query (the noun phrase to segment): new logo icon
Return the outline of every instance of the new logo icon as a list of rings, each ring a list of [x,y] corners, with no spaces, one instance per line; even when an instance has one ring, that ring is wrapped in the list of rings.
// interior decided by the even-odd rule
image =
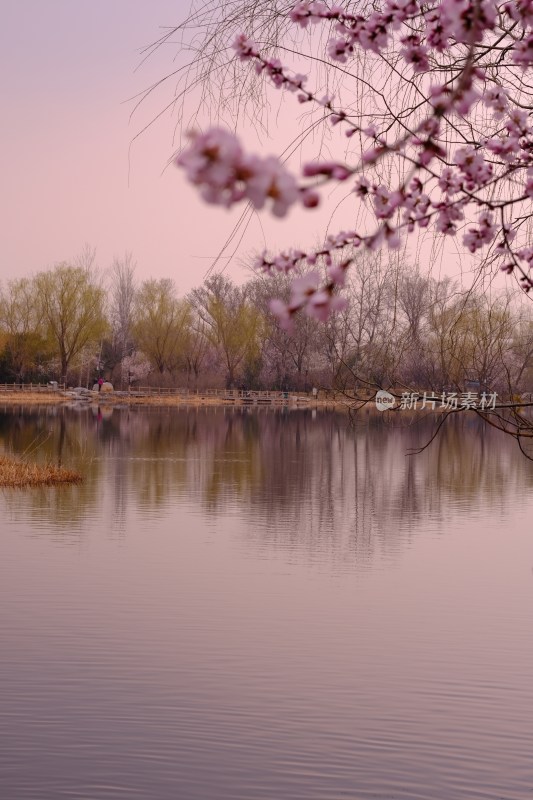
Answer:
[[[376,394],[375,398],[376,408],[380,411],[384,411],[388,409],[394,408],[396,401],[392,394],[384,390],[379,390]]]

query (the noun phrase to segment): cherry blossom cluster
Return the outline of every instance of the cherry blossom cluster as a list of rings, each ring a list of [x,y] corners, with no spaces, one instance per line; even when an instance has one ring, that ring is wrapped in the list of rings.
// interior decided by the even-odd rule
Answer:
[[[442,0],[423,4],[417,0],[386,0],[382,11],[374,10],[367,16],[349,14],[339,5],[329,7],[323,2],[300,2],[290,12],[291,20],[303,27],[326,20],[335,21],[335,31],[338,38],[331,38],[328,44],[328,54],[331,59],[346,62],[356,47],[378,53],[384,51],[389,45],[394,34],[403,26],[411,25],[415,21],[422,21],[422,35],[417,35],[409,32],[400,39],[405,49],[404,54],[405,60],[413,65],[416,71],[426,69],[431,49],[441,53],[452,43],[472,45],[482,42],[485,33],[494,29],[498,14],[498,6],[494,0]],[[530,0],[508,3],[502,8],[509,19],[528,28],[532,25]],[[515,62],[525,67],[530,64],[532,33],[518,43],[515,52]]]
[[[531,102],[525,102],[522,94],[532,81],[523,74],[533,66],[533,0],[519,0],[498,5],[494,0],[385,0],[380,9],[373,5],[368,14],[353,14],[339,6],[316,2],[298,2],[288,14],[293,23],[301,27],[325,23],[334,31],[326,46],[328,59],[344,66],[360,49],[388,64],[391,51],[400,58],[395,72],[404,69],[414,77],[404,79],[417,88],[421,98],[413,123],[392,118],[389,123],[360,124],[348,110],[307,87],[306,75],[289,71],[278,59],[262,55],[260,46],[243,34],[232,44],[240,61],[253,63],[258,74],[265,74],[274,86],[294,92],[299,103],[314,103],[323,108],[330,125],[345,125],[347,137],[371,140],[368,149],[355,152],[353,161],[317,160],[303,165],[299,178],[291,173],[279,159],[247,154],[235,134],[218,127],[191,136],[191,144],[175,160],[207,201],[229,207],[244,200],[259,210],[268,204],[275,216],[284,217],[297,202],[310,209],[320,204],[320,188],[329,182],[347,182],[357,200],[366,203],[376,222],[371,232],[351,231],[328,237],[323,247],[309,253],[293,249],[275,256],[262,255],[255,266],[265,271],[297,272],[288,304],[273,300],[272,309],[286,327],[301,308],[322,321],[344,305],[340,292],[357,247],[399,247],[402,237],[431,226],[438,235],[461,236],[462,245],[473,255],[481,251],[498,260],[504,273],[516,273],[526,292],[533,288],[533,247],[527,241],[527,227],[533,195],[533,131]],[[401,159],[403,179],[389,186],[377,166],[386,159]],[[333,253],[340,252],[341,262],[334,262]],[[481,118],[483,135],[476,133]]]
[[[346,299],[335,292],[335,285],[333,280],[324,286],[319,270],[313,270],[297,277],[293,280],[291,290],[291,298],[287,304],[277,298],[270,301],[270,308],[272,312],[278,319],[282,327],[291,331],[294,313],[304,308],[306,313],[322,322],[326,322],[331,314],[345,309],[347,305]]]
[[[364,243],[368,248],[371,244],[371,237],[362,240],[354,231],[342,231],[337,234],[328,236],[325,243],[321,248],[307,252],[295,249],[285,251],[273,257],[269,256],[266,251],[257,257],[253,266],[256,270],[272,274],[276,272],[287,273],[322,264],[326,267],[326,282],[316,268],[301,274],[293,280],[290,300],[287,304],[278,299],[272,300],[270,306],[273,313],[277,316],[281,326],[288,330],[291,330],[294,315],[303,308],[310,316],[326,322],[331,313],[343,310],[346,306],[346,301],[338,292],[345,284],[348,269],[354,260],[353,251]],[[341,260],[334,261],[335,254],[341,254]],[[347,248],[351,254],[347,257],[344,252]]]
[[[279,159],[273,156],[263,157],[246,154],[236,136],[223,128],[212,128],[203,134],[190,134],[191,146],[183,151],[176,159],[176,164],[184,169],[189,180],[200,188],[203,199],[209,203],[222,205],[228,207],[241,200],[248,200],[256,209],[262,209],[269,198],[272,202],[271,206],[273,215],[283,217],[290,207],[301,197],[305,205],[310,205],[309,197],[304,191],[300,192],[295,178],[284,168]]]

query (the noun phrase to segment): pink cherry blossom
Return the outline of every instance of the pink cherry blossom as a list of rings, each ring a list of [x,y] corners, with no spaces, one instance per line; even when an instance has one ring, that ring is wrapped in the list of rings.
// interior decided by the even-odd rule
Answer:
[[[256,57],[259,55],[259,51],[255,43],[243,34],[239,34],[234,41],[232,47],[235,49],[240,60],[245,61]]]
[[[532,65],[533,63],[533,33],[530,33],[524,40],[517,43],[514,48],[514,59],[515,63],[520,65],[524,69]]]
[[[228,207],[246,201],[259,210],[267,207],[277,217],[284,217],[296,203],[309,210],[319,205],[321,187],[355,178],[352,199],[356,204],[370,196],[376,219],[370,231],[330,234],[322,246],[311,251],[287,250],[275,256],[262,255],[256,262],[258,270],[288,272],[305,264],[320,267],[296,278],[289,304],[276,305],[272,310],[287,326],[300,308],[318,319],[325,319],[343,303],[335,288],[343,285],[352,260],[343,250],[364,244],[366,248],[398,247],[403,236],[426,226],[439,235],[457,236],[472,254],[493,243],[490,253],[506,273],[516,269],[527,291],[533,284],[526,271],[533,267],[533,248],[527,244],[526,229],[522,224],[533,196],[533,116],[527,94],[528,78],[521,73],[533,65],[533,0],[518,0],[498,6],[494,0],[431,0],[426,6],[415,0],[380,0],[369,7],[329,6],[322,2],[297,2],[288,13],[290,20],[302,28],[323,22],[326,33],[325,56],[341,71],[361,50],[368,65],[383,64],[415,87],[413,108],[394,116],[388,111],[355,113],[352,104],[345,107],[322,89],[308,87],[305,74],[287,69],[271,50],[262,54],[258,45],[244,33],[232,43],[239,61],[248,62],[274,86],[294,93],[298,102],[316,104],[328,125],[342,127],[348,139],[345,156],[339,161],[334,157],[305,162],[298,179],[277,157],[247,154],[235,134],[218,127],[196,135],[175,161],[208,202]],[[431,66],[439,77],[439,85],[428,86],[429,80],[411,75],[428,72]],[[354,133],[370,139],[369,148],[360,154]],[[370,92],[372,77],[364,76]],[[519,223],[504,224],[504,216]],[[391,102],[386,91],[383,103]]]
[[[505,5],[505,10],[514,21],[521,23],[525,26],[533,27],[533,0],[514,0],[514,2],[510,2]]]
[[[333,265],[328,268],[328,276],[333,284],[340,287],[344,286],[346,282],[347,272],[350,262],[345,261],[337,265]]]
[[[280,327],[288,331],[292,330],[293,324],[292,313],[288,305],[279,299],[271,299],[269,305],[270,310],[274,316],[275,315],[278,320]]]
[[[491,86],[483,92],[482,99],[486,106],[492,109],[496,118],[501,118],[508,110],[509,105],[508,94],[501,86]]]
[[[351,171],[349,168],[342,164],[334,162],[327,162],[316,161],[304,164],[302,172],[305,177],[313,177],[323,175],[341,181],[345,180],[351,175]]]
[[[469,228],[463,239],[465,245],[473,254],[478,249],[489,243],[493,240],[496,231],[492,216],[487,212],[481,212],[479,219],[479,227],[475,228]]]
[[[323,289],[312,294],[309,298],[306,304],[305,309],[308,315],[322,322],[327,322],[332,313],[344,310],[347,306],[347,302],[345,298],[339,296],[335,296]]]
[[[307,298],[308,298],[317,291],[320,284],[320,273],[316,270],[312,270],[294,279],[292,285],[291,305],[295,305],[300,306],[307,302]]]
[[[348,39],[340,38],[338,39],[330,39],[328,43],[327,52],[330,59],[342,63],[347,63],[349,57],[353,52],[353,46]]]
[[[428,48],[421,43],[420,37],[414,34],[409,35],[400,40],[405,47],[400,53],[405,61],[413,66],[415,73],[427,71],[429,69]]]
[[[389,219],[402,201],[402,195],[398,192],[392,192],[386,187],[382,185],[377,187],[373,190],[372,197],[374,205],[375,214],[378,219]]]
[[[436,227],[438,232],[448,235],[454,235],[457,230],[456,222],[464,220],[464,214],[460,205],[461,204],[449,204],[445,202],[434,204],[434,205],[438,212],[437,216]]]
[[[298,200],[299,195],[298,186],[296,180],[285,168],[275,156],[260,159],[256,156],[247,160],[245,169],[249,169],[249,176],[246,180],[245,196],[252,201],[255,208],[262,209],[268,197],[272,200],[272,211],[275,216],[284,217],[290,207]]]
[[[305,208],[315,208],[319,205],[320,201],[320,196],[317,192],[310,188],[306,188],[301,194],[301,199],[302,203]]]
[[[316,23],[320,22],[322,18],[327,18],[330,14],[334,15],[334,11],[329,9],[324,3],[318,2],[301,2],[292,8],[289,14],[290,20],[305,28],[309,22]],[[340,13],[340,8],[337,12]]]
[[[250,200],[255,208],[260,209],[270,200],[273,214],[279,217],[285,216],[288,210],[300,197],[299,187],[295,179],[275,156],[263,157],[245,155],[236,136],[221,128],[212,128],[205,134],[192,134],[192,145],[177,157],[176,164],[185,169],[187,176],[192,183],[201,187],[203,197],[207,202],[229,206],[243,199]]]
[[[446,167],[442,171],[438,184],[440,189],[446,194],[451,195],[458,193],[462,187],[462,181],[458,172],[454,172],[450,167]]]
[[[367,178],[363,176],[357,180],[354,190],[353,190],[356,195],[364,200],[368,196],[371,188],[370,183]]]
[[[464,175],[466,188],[470,190],[487,183],[491,179],[493,169],[491,164],[486,162],[480,150],[470,146],[458,149],[455,154],[455,163],[460,169]]]

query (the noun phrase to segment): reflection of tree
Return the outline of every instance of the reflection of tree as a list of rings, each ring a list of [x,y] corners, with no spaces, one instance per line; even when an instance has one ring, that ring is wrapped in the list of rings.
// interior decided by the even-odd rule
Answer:
[[[20,492],[4,493],[4,499],[11,509],[28,515],[37,521],[49,521],[61,528],[71,526],[74,522],[79,523],[92,513],[98,502],[98,462],[94,459],[96,443],[91,435],[87,413],[79,414],[68,409],[54,407],[6,409],[0,415],[0,450],[43,463],[54,463],[66,465],[80,471],[84,477],[83,483],[74,486],[48,487]]]
[[[186,458],[188,434],[186,425],[176,425],[168,411],[147,414],[141,413],[132,414],[131,425],[131,432],[134,448],[130,455],[133,459],[130,463],[129,475],[139,507],[145,512],[166,506],[175,493],[186,486]]]
[[[181,502],[193,503],[217,518],[236,513],[246,521],[247,536],[258,547],[325,554],[336,560],[367,561],[378,556],[393,557],[412,532],[429,521],[441,525],[453,511],[475,512],[477,508],[491,508],[499,513],[533,482],[533,468],[499,437],[476,418],[462,415],[444,428],[431,447],[413,458],[405,453],[427,441],[436,419],[396,415],[393,428],[382,416],[364,412],[352,425],[339,413],[243,408],[117,409],[104,415],[96,409],[55,409],[7,410],[0,414],[0,448],[14,453],[28,453],[41,461],[57,461],[59,447],[63,464],[82,470],[86,480],[80,486],[4,495],[11,511],[46,521],[53,526],[86,525],[88,517],[105,518],[105,529],[126,531],[148,515],[172,514],[179,527]]]

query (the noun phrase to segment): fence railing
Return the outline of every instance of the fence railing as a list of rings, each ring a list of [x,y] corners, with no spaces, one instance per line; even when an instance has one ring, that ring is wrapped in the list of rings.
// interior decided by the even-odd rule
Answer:
[[[153,387],[144,387],[140,386],[130,388],[127,393],[136,396],[175,396],[187,399],[215,399],[230,402],[250,403],[295,402],[308,403],[311,398],[309,394],[303,392],[246,390],[232,389],[210,389],[196,390],[185,388]]]
[[[53,384],[31,383],[27,384],[21,383],[0,383],[0,392],[42,392],[51,393],[65,390],[65,386],[61,384]]]
[[[122,395],[129,395],[133,397],[167,397],[171,396],[185,400],[218,400],[230,403],[252,404],[293,403],[305,404],[317,399],[311,393],[290,391],[268,390],[216,389],[199,389],[144,386],[135,386],[123,391],[117,391],[113,394]],[[0,383],[0,392],[48,393],[63,392],[68,388],[64,384],[20,383]],[[320,400],[334,399],[334,394],[320,390]]]

